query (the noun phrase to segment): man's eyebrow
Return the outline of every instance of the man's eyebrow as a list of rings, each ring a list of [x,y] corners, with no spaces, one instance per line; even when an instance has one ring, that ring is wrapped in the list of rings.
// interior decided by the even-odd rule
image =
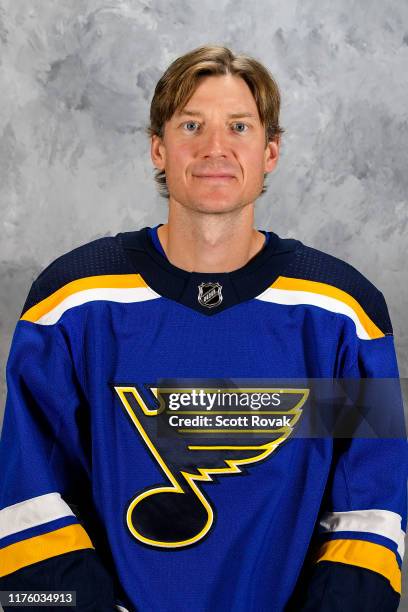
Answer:
[[[228,114],[228,118],[239,118],[246,117],[257,118],[255,117],[257,116],[252,113],[245,111],[241,112]],[[202,112],[191,109],[190,110],[186,109],[183,109],[178,113],[180,117],[181,116],[185,115],[190,116],[203,116]]]

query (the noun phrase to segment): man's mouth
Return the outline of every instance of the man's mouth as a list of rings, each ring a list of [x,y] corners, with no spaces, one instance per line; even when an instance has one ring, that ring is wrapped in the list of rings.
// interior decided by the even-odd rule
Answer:
[[[196,179],[197,178],[206,180],[223,181],[227,181],[231,180],[235,178],[233,175],[223,174],[203,174],[201,175],[194,175]]]

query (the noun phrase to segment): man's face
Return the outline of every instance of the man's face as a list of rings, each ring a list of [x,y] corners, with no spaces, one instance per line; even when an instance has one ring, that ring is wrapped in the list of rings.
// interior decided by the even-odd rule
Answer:
[[[152,160],[157,169],[165,169],[167,185],[170,195],[170,204],[173,199],[187,208],[205,213],[229,212],[254,202],[261,193],[265,173],[272,171],[278,161],[279,149],[278,143],[272,142],[265,147],[265,130],[260,120],[255,100],[247,84],[242,78],[230,75],[203,77],[184,109],[178,110],[165,125],[163,139],[153,135],[151,146]]]

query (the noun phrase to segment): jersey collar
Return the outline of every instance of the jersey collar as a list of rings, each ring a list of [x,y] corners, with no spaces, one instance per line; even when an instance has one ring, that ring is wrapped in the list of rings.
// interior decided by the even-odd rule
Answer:
[[[141,275],[149,287],[162,296],[180,303],[205,315],[212,316],[240,303],[254,298],[268,288],[285,269],[291,261],[297,248],[302,245],[299,241],[292,239],[282,239],[276,234],[270,231],[268,244],[244,266],[231,272],[210,273],[190,272],[177,267],[157,251],[149,236],[149,226],[136,231],[119,233],[115,237],[125,252],[135,271]]]

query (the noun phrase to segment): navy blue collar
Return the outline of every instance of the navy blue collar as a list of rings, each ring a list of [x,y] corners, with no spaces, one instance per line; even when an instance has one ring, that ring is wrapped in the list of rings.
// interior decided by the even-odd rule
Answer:
[[[231,272],[209,273],[190,272],[174,266],[154,245],[150,237],[152,228],[146,227],[137,231],[120,233],[116,237],[127,256],[135,272],[140,274],[148,285],[160,295],[176,301],[203,314],[214,315],[232,306],[255,297],[261,293],[274,282],[279,275],[283,275],[285,270],[293,258],[296,250],[302,243],[293,239],[282,239],[276,234],[270,231],[267,243],[262,250],[242,267]],[[213,293],[213,298],[205,304],[205,300]]]
[[[163,224],[159,224],[152,228],[149,228],[149,235],[152,242],[155,247],[160,254],[167,259],[167,257],[158,236],[158,228]]]

